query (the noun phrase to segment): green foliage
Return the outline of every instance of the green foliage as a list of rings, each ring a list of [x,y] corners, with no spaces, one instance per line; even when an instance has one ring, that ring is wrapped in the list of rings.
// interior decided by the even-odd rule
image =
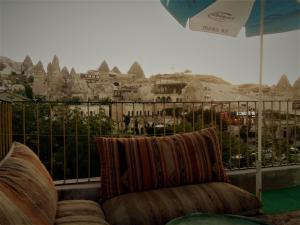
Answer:
[[[27,98],[32,99],[33,97],[33,92],[31,86],[27,84],[23,85],[25,86],[25,93]]]
[[[100,102],[105,103],[111,103],[112,101],[113,100],[109,97],[103,97],[105,98],[101,98],[100,101]]]
[[[31,76],[28,78],[28,82],[32,84],[34,82],[34,78],[35,77]]]
[[[111,135],[114,129],[114,124],[108,116],[101,110],[95,114],[88,115],[82,112],[82,106],[78,105],[48,104],[44,103],[40,104],[29,103],[24,105],[15,103],[13,111],[13,132],[15,141],[24,142],[24,132],[25,134],[25,143],[38,154],[50,173],[53,172],[53,176],[54,180],[64,179],[64,173],[67,179],[84,178],[91,176],[99,176],[100,169],[99,162],[99,157],[96,150],[94,138],[101,135],[102,136]]]

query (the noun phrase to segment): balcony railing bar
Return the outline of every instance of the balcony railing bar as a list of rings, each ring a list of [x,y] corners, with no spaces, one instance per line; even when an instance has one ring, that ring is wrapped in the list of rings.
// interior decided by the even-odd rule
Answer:
[[[192,131],[209,126],[217,127],[221,150],[225,167],[232,170],[237,169],[254,168],[257,131],[256,101],[196,102],[138,102],[134,101],[124,102],[91,102],[91,101],[76,103],[66,102],[21,102],[7,103],[0,101],[0,148],[1,146],[0,157],[4,157],[12,141],[12,137],[16,140],[31,146],[34,151],[39,155],[53,177],[61,180],[74,179],[78,182],[83,176],[89,181],[95,176],[99,176],[99,172],[94,172],[97,165],[95,157],[96,148],[93,139],[97,136],[122,136],[151,135],[160,136]],[[291,109],[292,101],[263,101],[264,122],[263,131],[269,134],[263,140],[263,151],[271,151],[271,155],[263,154],[264,166],[272,166],[298,164],[300,160],[292,158],[294,154],[290,148],[299,144],[300,115],[299,110]],[[124,116],[129,111],[130,123],[126,125]],[[249,135],[249,129],[256,129],[255,138]],[[242,126],[246,130],[245,135],[241,133]],[[17,121],[12,124],[10,120]],[[75,112],[69,116],[70,112]],[[276,137],[281,134],[281,138]]]
[[[78,144],[78,113],[76,110],[75,117],[75,141],[76,157],[76,179],[78,183],[79,175],[79,159]]]
[[[238,167],[240,170],[241,166],[241,162],[240,164],[241,158],[241,154],[240,156],[241,152],[241,145],[240,140],[241,142],[240,135],[240,131],[238,134]],[[238,100],[237,105],[237,109],[239,113],[240,111],[240,103]]]
[[[52,127],[52,105],[50,102],[49,109],[49,119],[50,127],[49,125],[50,131],[50,155],[51,153],[50,160],[51,172],[51,176],[53,176],[53,134],[52,130],[53,132]]]
[[[64,106],[63,117],[63,154],[64,166],[63,164],[64,168],[64,182],[66,182],[67,177],[66,173],[67,169],[67,158],[66,153],[67,155],[66,150],[66,112],[67,114],[66,106]]]
[[[287,102],[286,105],[286,149],[287,153],[286,151],[288,163],[290,162],[290,155],[288,146],[289,142],[288,132],[289,128],[288,130],[289,126],[289,115],[288,117],[289,111],[289,102]]]

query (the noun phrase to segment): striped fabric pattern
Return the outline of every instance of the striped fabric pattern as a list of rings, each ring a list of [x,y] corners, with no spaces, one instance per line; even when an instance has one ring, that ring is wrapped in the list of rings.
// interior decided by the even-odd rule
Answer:
[[[163,225],[174,218],[196,212],[219,213],[247,215],[255,215],[260,207],[260,202],[256,197],[248,192],[243,190],[228,183],[218,182],[209,182],[211,183],[198,184],[167,188],[126,194],[115,197],[104,202],[102,206],[108,222],[112,225]]]
[[[101,137],[96,139],[97,146],[100,153],[101,167],[101,193],[102,201],[121,194],[159,188],[216,181],[228,181],[223,168],[216,131],[212,128],[208,128],[200,131],[174,135],[163,137],[145,137],[123,138],[107,138]]]
[[[14,142],[7,156],[0,162],[0,225],[19,225],[23,224],[30,225],[53,225],[55,219],[57,203],[58,199],[56,190],[51,178],[46,169],[35,154],[27,147],[25,145]]]
[[[103,212],[98,203],[92,201],[86,200],[64,200],[66,201],[62,201],[58,202],[57,212],[57,216],[55,221],[55,225],[110,225],[105,221],[105,217],[103,213]]]

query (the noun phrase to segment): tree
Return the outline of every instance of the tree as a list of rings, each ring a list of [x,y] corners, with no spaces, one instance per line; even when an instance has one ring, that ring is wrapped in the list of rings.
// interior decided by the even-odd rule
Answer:
[[[31,86],[27,84],[24,84],[25,88],[25,93],[27,98],[32,99],[33,99],[33,92]]]
[[[125,132],[127,132],[128,131],[128,127],[130,123],[131,117],[130,119],[130,115],[123,115],[123,121],[125,125]]]
[[[49,172],[53,171],[53,176],[54,180],[63,179],[65,174],[67,179],[88,177],[90,170],[90,176],[99,176],[99,157],[97,153],[94,138],[97,136],[103,136],[112,135],[115,126],[111,119],[105,114],[104,110],[99,110],[98,114],[87,114],[82,111],[82,106],[68,103],[63,104],[53,103],[31,103],[14,103],[13,108],[13,140],[23,142],[25,137],[25,144],[35,151],[47,168]]]

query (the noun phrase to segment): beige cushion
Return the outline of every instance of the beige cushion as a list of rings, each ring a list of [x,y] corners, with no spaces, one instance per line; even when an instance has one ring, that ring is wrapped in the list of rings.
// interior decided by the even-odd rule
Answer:
[[[66,201],[62,201],[58,202],[57,215],[55,222],[55,225],[109,225],[105,220],[104,214],[99,205],[95,202],[87,200],[64,200]]]
[[[6,157],[0,162],[0,225],[17,225],[21,224],[32,225],[53,225],[55,217],[58,198],[56,190],[51,178],[47,170],[35,154],[29,148],[22,144],[18,143],[14,143]]]
[[[260,203],[256,197],[248,192],[230,184],[221,182],[213,182],[204,184],[190,185],[147,191],[133,193],[121,195],[108,200],[102,205],[107,221],[112,225],[162,225],[174,218],[195,212],[223,213],[236,214],[243,214],[256,213],[260,207]]]

